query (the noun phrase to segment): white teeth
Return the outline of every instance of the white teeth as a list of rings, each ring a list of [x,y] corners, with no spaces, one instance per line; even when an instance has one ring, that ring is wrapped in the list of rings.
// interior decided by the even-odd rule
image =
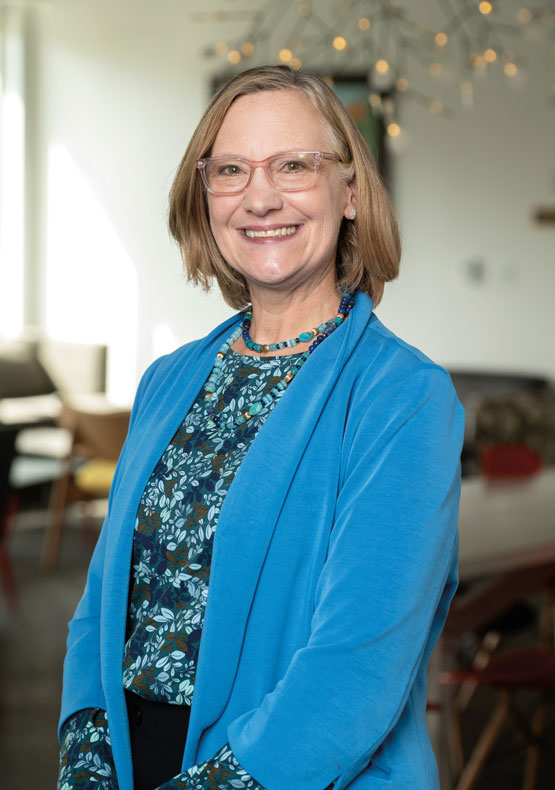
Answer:
[[[257,231],[245,229],[245,234],[250,238],[261,238],[282,236],[291,235],[297,231],[298,227],[294,225],[292,226],[288,226],[276,229],[273,229],[265,231]]]

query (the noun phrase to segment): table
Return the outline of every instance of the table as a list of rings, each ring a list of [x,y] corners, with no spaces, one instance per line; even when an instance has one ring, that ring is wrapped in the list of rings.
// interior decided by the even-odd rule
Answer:
[[[466,581],[485,576],[490,576],[555,560],[555,467],[541,470],[527,479],[510,482],[489,482],[480,477],[463,479],[459,520],[460,550],[459,568],[461,580]]]

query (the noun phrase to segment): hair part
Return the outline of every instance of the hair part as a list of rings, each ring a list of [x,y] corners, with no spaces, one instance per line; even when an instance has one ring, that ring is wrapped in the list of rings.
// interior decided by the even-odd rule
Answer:
[[[205,188],[196,167],[197,161],[209,154],[229,108],[238,97],[265,91],[295,90],[304,95],[325,120],[329,133],[331,151],[340,155],[340,174],[346,182],[357,181],[357,217],[355,221],[343,219],[339,232],[336,261],[338,283],[351,292],[358,288],[368,294],[376,306],[382,298],[385,283],[398,276],[401,251],[400,235],[390,199],[366,144],[347,111],[330,87],[317,75],[295,71],[287,66],[264,66],[247,70],[233,78],[213,97],[199,122],[178,168],[170,191],[169,204],[169,229],[180,248],[188,279],[209,291],[215,278],[225,299],[235,309],[243,309],[250,301],[247,282],[244,277],[229,266],[221,254],[211,232]]]

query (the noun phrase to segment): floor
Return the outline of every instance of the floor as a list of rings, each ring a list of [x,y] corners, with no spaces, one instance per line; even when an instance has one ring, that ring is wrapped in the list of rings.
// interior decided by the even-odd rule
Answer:
[[[27,513],[16,528],[12,542],[12,552],[20,593],[20,611],[15,615],[9,615],[0,596],[0,676],[3,680],[0,695],[0,785],[4,790],[55,790],[57,774],[57,745],[56,732],[66,631],[66,625],[80,596],[92,547],[90,538],[77,528],[68,529],[64,540],[59,569],[54,573],[41,572],[38,568],[42,532],[40,523],[42,514]],[[476,790],[519,790],[522,765],[522,747],[507,733],[500,741]],[[544,760],[536,790],[552,790],[555,786],[555,714],[552,709],[548,735],[551,755],[548,761]],[[490,709],[491,697],[483,692],[474,702],[466,721],[465,738],[469,743],[484,720],[484,715]],[[529,635],[522,628],[518,635],[508,638],[518,647],[525,643]],[[524,698],[521,702],[525,711],[530,701]]]

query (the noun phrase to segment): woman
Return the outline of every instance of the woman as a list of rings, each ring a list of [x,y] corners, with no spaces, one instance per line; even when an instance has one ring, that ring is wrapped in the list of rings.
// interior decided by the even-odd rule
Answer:
[[[69,790],[90,784],[123,790],[230,788],[301,790],[438,787],[437,773],[425,723],[426,667],[456,586],[457,518],[462,414],[447,373],[385,329],[372,311],[388,281],[397,275],[400,248],[396,223],[367,148],[342,105],[321,79],[282,67],[264,67],[238,75],[210,102],[179,167],[170,198],[170,229],[180,245],[191,280],[206,286],[215,277],[227,301],[237,308],[252,307],[219,325],[210,335],[156,361],[142,378],[110,497],[109,512],[91,564],[85,592],[70,626],[61,719],[62,755],[59,787]]]

